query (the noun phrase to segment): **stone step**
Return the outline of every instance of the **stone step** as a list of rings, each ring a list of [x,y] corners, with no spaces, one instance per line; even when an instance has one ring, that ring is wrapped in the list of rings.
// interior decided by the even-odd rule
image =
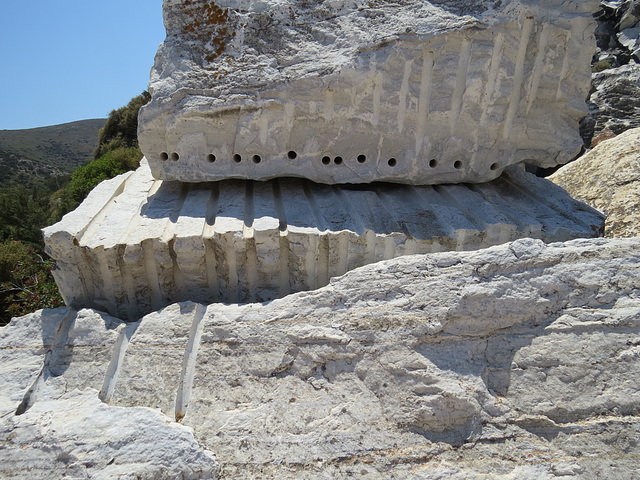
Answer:
[[[218,302],[259,302],[275,299],[294,292],[318,288],[348,271],[367,264],[408,254],[477,249],[525,237],[538,238],[546,242],[565,241],[573,238],[598,236],[604,219],[598,211],[572,199],[559,187],[525,172],[518,166],[509,167],[499,178],[487,184],[422,186],[376,183],[364,186],[335,186],[316,184],[304,179],[283,178],[263,182],[235,180],[195,184],[154,180],[145,161],[138,170],[101,183],[78,209],[44,231],[48,252],[56,261],[55,277],[66,302],[76,308],[92,307],[122,318],[136,318],[177,301]]]

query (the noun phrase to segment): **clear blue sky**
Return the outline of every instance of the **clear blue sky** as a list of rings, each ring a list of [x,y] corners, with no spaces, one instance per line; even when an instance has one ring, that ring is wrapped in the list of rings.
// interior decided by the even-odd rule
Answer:
[[[162,20],[162,0],[0,0],[0,129],[20,129],[51,125],[92,118],[105,118],[111,110],[119,108],[148,87],[149,75],[158,45],[165,39],[165,32]]]

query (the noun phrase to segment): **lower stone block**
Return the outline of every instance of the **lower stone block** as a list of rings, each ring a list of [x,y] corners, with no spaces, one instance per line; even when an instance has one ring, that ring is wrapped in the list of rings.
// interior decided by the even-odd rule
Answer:
[[[48,253],[56,260],[55,276],[65,301],[75,308],[92,307],[122,318],[134,319],[178,301],[239,303],[268,301],[294,292],[318,288],[348,271],[367,264],[408,254],[477,249],[529,236],[548,242],[598,236],[604,220],[599,212],[571,198],[564,190],[515,166],[507,168],[501,177],[489,183],[469,185],[413,186],[377,183],[357,186],[327,186],[300,179],[277,179],[266,182],[234,180],[196,184],[154,180],[145,161],[139,169],[101,183],[79,208],[64,217],[62,221],[43,230]]]

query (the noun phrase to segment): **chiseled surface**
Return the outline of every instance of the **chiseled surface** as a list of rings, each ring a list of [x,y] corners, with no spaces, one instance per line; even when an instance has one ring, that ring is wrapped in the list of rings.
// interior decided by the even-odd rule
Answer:
[[[548,167],[570,160],[581,146],[576,124],[587,113],[585,103],[591,80],[590,61],[595,50],[593,13],[599,4],[598,0],[526,0],[422,1],[354,0],[303,2],[216,0],[164,0],[164,17],[168,37],[159,48],[149,84],[153,100],[140,111],[139,143],[156,178],[193,182],[234,178],[262,180],[285,176],[303,177],[325,184],[388,181],[419,185],[487,181],[498,177],[506,166],[524,161]]]
[[[14,463],[37,457],[38,449],[46,444],[52,470],[37,470],[40,478],[59,478],[60,463],[94,478],[123,478],[111,473],[131,451],[150,459],[167,450],[162,440],[150,444],[146,433],[158,426],[189,440],[187,431],[164,425],[159,413],[138,408],[152,407],[192,428],[198,444],[172,453],[176,472],[186,465],[207,465],[213,451],[219,465],[218,478],[313,479],[321,478],[406,479],[635,478],[640,447],[640,346],[640,238],[579,240],[548,245],[530,238],[475,252],[448,252],[398,258],[353,270],[320,290],[295,294],[266,304],[228,305],[176,304],[128,324],[91,310],[53,310],[20,317],[0,331],[0,365],[5,397],[0,425],[0,476],[12,471]],[[156,418],[133,436],[128,419]],[[77,452],[110,451],[92,465]],[[107,413],[117,431],[99,435]],[[41,336],[48,360],[32,348]],[[107,441],[125,436],[120,450]],[[44,376],[41,381],[32,365],[40,362]],[[190,464],[184,458],[198,458],[202,464]],[[36,431],[38,442],[27,443]]]
[[[378,183],[365,186],[326,186],[299,179],[281,179],[265,182],[231,180],[197,185],[154,180],[145,164],[137,171],[100,184],[77,210],[65,216],[62,221],[43,230],[49,254],[57,261],[54,274],[63,297],[73,308],[91,307],[131,320],[177,301],[191,300],[207,304],[219,301],[234,303],[272,300],[294,292],[325,286],[331,278],[363,265],[408,254],[477,249],[529,236],[549,242],[599,235],[603,219],[600,213],[572,199],[561,189],[514,166],[493,182],[481,185],[411,186]]]
[[[605,237],[627,237],[640,236],[640,127],[626,131],[611,139],[604,141],[579,159],[563,167],[548,178],[555,183],[569,192],[573,197],[590,205],[606,214],[605,227]]]
[[[218,465],[213,454],[201,446],[194,438],[192,429],[177,424],[158,411],[143,407],[127,408],[109,406],[100,401],[95,390],[88,389],[82,392],[76,390],[60,398],[41,400],[23,415],[11,417],[0,423],[0,473],[3,479],[103,479],[134,480],[215,479]]]

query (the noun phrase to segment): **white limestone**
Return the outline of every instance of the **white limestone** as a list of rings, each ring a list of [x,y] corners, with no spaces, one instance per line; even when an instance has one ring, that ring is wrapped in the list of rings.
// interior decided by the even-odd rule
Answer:
[[[599,235],[603,220],[600,213],[570,198],[563,190],[514,166],[500,178],[486,185],[410,186],[379,184],[363,187],[327,186],[296,179],[281,179],[265,182],[233,180],[195,185],[154,180],[145,163],[138,171],[101,184],[78,209],[44,230],[48,253],[57,261],[54,274],[64,300],[74,308],[91,307],[131,320],[177,301],[191,300],[205,303],[266,301],[294,292],[326,286],[330,279],[362,265],[409,254],[481,248],[524,237],[540,238],[547,242]]]
[[[0,331],[0,378],[23,378],[14,372],[35,337],[50,337],[52,331],[67,332],[47,368],[58,373],[47,378],[35,399],[22,415],[14,415],[24,389],[20,383],[3,385],[11,399],[0,421],[0,476],[6,476],[16,464],[36,457],[40,445],[63,445],[72,466],[97,474],[112,457],[100,430],[106,417],[115,424],[109,438],[127,438],[123,452],[135,452],[130,461],[164,454],[166,442],[147,433],[162,427],[185,440],[190,457],[179,449],[172,459],[199,458],[206,465],[214,452],[222,478],[306,479],[329,478],[397,479],[480,478],[634,478],[640,449],[640,351],[640,238],[578,240],[548,245],[530,238],[475,252],[448,252],[399,258],[356,269],[321,289],[292,295],[266,304],[228,305],[175,304],[133,323],[116,325],[117,321],[92,311],[47,311],[16,319]],[[193,429],[196,446],[186,430],[164,424],[161,416],[139,406],[153,407]],[[84,452],[98,447],[95,464],[80,464],[77,443],[68,436],[84,440]],[[128,420],[152,415],[155,419],[133,438]],[[38,478],[60,478],[56,460],[48,476],[45,469]],[[23,361],[25,371],[43,358],[34,350],[32,362]],[[37,434],[34,450],[21,450]],[[98,405],[96,392],[108,405]]]
[[[379,180],[421,185],[487,181],[498,177],[506,166],[524,161],[547,167],[570,160],[581,146],[577,123],[587,113],[585,102],[590,86],[590,59],[595,49],[593,12],[598,7],[598,0],[475,0],[471,2],[407,0],[399,3],[384,0],[299,2],[219,0],[164,0],[164,15],[167,37],[159,49],[150,82],[152,101],[140,111],[139,142],[156,178],[194,182],[234,178],[262,180],[285,176],[303,177],[322,183],[365,183]]]
[[[57,399],[43,399],[21,416],[14,416],[0,425],[0,436],[3,446],[0,450],[0,476],[4,479],[57,479],[61,478],[131,480],[215,479],[218,465],[213,454],[200,446],[194,438],[192,429],[175,423],[158,411],[143,407],[127,408],[109,406],[100,401],[95,390],[90,389],[83,392],[77,390]]]

